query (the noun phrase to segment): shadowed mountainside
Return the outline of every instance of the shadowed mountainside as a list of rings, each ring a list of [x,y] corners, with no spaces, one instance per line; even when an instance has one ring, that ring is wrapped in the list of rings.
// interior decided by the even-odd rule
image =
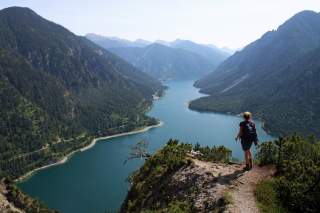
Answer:
[[[252,111],[258,118],[263,120],[267,129],[276,134],[285,135],[297,132],[304,135],[311,134],[320,135],[320,125],[319,106],[320,102],[319,95],[320,88],[318,83],[320,79],[319,70],[320,66],[319,62],[320,52],[320,14],[312,11],[304,11],[297,14],[283,24],[275,31],[268,32],[259,39],[246,47],[241,51],[236,53],[224,62],[212,73],[196,82],[194,85],[202,89],[200,91],[210,95],[191,102],[190,108],[195,110],[204,111],[230,112],[238,114],[243,111]]]
[[[145,110],[152,104],[152,94],[162,90],[160,82],[148,76],[123,60],[109,52],[99,47],[85,38],[77,36],[61,26],[44,19],[28,8],[12,7],[0,11],[0,115],[1,120],[0,141],[0,158],[1,172],[14,178],[36,167],[56,161],[68,153],[89,143],[93,136],[107,135],[132,130],[138,127],[156,123],[157,121],[144,115]]]

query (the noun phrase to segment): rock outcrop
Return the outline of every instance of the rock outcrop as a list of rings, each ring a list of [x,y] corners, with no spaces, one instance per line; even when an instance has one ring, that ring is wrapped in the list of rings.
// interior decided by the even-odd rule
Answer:
[[[173,148],[171,152],[165,149],[167,151],[159,151],[152,159],[148,159],[143,167],[135,174],[133,180],[135,180],[122,207],[121,212],[220,212],[227,212],[231,213],[248,212],[252,213],[259,212],[255,199],[254,193],[255,185],[262,180],[272,176],[274,170],[270,167],[260,167],[256,166],[250,171],[243,171],[244,164],[204,160],[204,156],[194,156],[193,151],[185,154],[184,158],[179,149]],[[181,158],[176,162],[179,162],[175,168],[170,170],[165,170],[166,166],[176,157],[172,154],[177,152]],[[162,154],[165,159],[164,161],[160,161]]]

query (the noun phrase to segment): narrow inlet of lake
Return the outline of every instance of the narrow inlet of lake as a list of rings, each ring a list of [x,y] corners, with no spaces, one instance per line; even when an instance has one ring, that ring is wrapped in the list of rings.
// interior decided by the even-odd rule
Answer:
[[[124,164],[132,146],[137,142],[143,139],[148,141],[150,151],[153,152],[162,147],[171,138],[178,139],[183,142],[194,143],[198,142],[202,145],[223,145],[232,150],[233,157],[242,159],[242,151],[239,143],[236,143],[234,139],[239,127],[240,117],[213,113],[201,113],[189,110],[188,105],[189,101],[201,96],[193,85],[193,81],[173,81],[164,83],[170,88],[166,91],[166,95],[156,102],[148,114],[159,119],[165,123],[162,127],[152,129],[146,132],[133,135],[129,135],[98,142],[94,147],[84,152],[80,152],[76,154],[65,164],[49,168],[38,172],[30,178],[19,184],[21,189],[32,196],[37,198],[49,206],[58,210],[63,213],[93,213],[114,212],[119,209],[121,204],[125,197],[129,188],[129,184],[126,180],[131,173],[142,165],[143,160],[134,160]],[[275,139],[262,130],[261,123],[256,122],[260,141],[265,141]]]

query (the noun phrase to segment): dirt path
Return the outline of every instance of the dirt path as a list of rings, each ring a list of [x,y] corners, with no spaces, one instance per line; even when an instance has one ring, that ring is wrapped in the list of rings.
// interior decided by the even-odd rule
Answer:
[[[196,159],[192,159],[196,170],[191,172],[197,172],[203,176],[209,173],[215,178],[215,184],[209,185],[203,189],[203,196],[201,196],[199,200],[196,200],[196,203],[202,204],[208,202],[209,197],[213,198],[217,201],[220,197],[221,198],[227,194],[231,195],[232,199],[232,203],[227,206],[224,212],[231,213],[259,213],[254,194],[255,188],[258,182],[265,179],[270,178],[274,173],[274,168],[270,167],[263,167],[255,166],[251,171],[245,172],[243,170],[244,165],[238,164],[233,164],[229,165],[202,161]],[[201,171],[201,174],[198,172]]]
[[[219,208],[222,207],[218,204],[225,193],[229,188],[233,181],[239,177],[242,173],[242,165],[234,164],[230,165],[222,163],[217,163],[207,162],[192,158],[190,158],[193,163],[188,166],[184,167],[177,171],[170,182],[171,184],[169,188],[173,190],[176,197],[187,197],[192,200],[193,205],[195,208],[195,212],[203,213],[212,212],[220,212],[225,207]]]
[[[256,184],[262,180],[269,178],[274,174],[274,169],[270,167],[261,167],[256,166],[250,171],[245,173],[234,182],[234,188],[230,191],[233,198],[233,203],[227,207],[226,212],[231,213],[258,213],[260,212],[257,206],[254,194],[254,189],[255,191]]]

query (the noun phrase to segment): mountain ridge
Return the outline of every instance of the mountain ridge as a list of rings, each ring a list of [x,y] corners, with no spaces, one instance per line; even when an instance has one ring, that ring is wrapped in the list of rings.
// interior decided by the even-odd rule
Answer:
[[[0,10],[0,102],[2,106],[0,112],[1,124],[0,139],[5,142],[0,144],[0,160],[1,172],[10,177],[16,178],[35,168],[57,161],[69,153],[89,144],[93,137],[131,131],[138,127],[150,125],[157,123],[156,119],[147,117],[144,113],[152,103],[154,93],[163,91],[163,87],[160,82],[137,69],[117,56],[98,46],[84,37],[77,36],[62,26],[47,20],[38,15],[29,8],[13,7]]]
[[[100,46],[106,49],[110,48],[121,47],[144,47],[150,44],[152,43],[148,41],[143,39],[136,39],[135,41],[131,41],[126,39],[122,39],[117,37],[109,37],[96,34],[92,33],[89,33],[84,36],[85,37],[94,42]]]
[[[160,79],[165,79],[198,78],[214,70],[221,62],[227,58],[230,54],[223,51],[213,45],[209,46],[196,43],[188,40],[176,39],[175,41],[169,42],[158,40],[152,43],[145,43],[145,46],[129,45],[123,45],[115,43],[111,44],[107,37],[101,37],[100,41],[87,34],[87,37],[97,44],[121,57],[138,68]],[[162,57],[165,61],[160,62]],[[188,66],[183,65],[187,62]],[[172,55],[169,58],[168,55]]]
[[[161,44],[155,43],[142,48],[136,47],[114,48],[109,49],[110,51],[129,62],[136,67],[141,70],[159,79],[193,79],[203,75],[209,72],[214,69],[214,65],[208,60],[197,54],[190,51],[179,49],[174,49]]]
[[[200,80],[196,81],[195,86],[200,88],[200,91],[210,96],[191,101],[190,108],[197,110],[239,113],[248,110],[253,111],[256,117],[264,121],[267,129],[271,130],[275,134],[285,135],[297,132],[301,134],[320,134],[316,129],[320,123],[318,118],[314,115],[317,113],[316,107],[318,98],[312,90],[317,90],[315,81],[310,81],[304,82],[295,77],[290,77],[291,75],[296,76],[300,75],[300,71],[305,71],[304,67],[299,65],[300,70],[294,69],[295,64],[300,60],[309,60],[307,55],[313,52],[318,56],[317,47],[320,47],[320,15],[316,12],[304,11],[297,14],[283,24],[279,26],[277,30],[267,32],[259,39],[246,46],[242,51],[236,53],[220,65],[216,70]],[[295,91],[290,84],[295,84],[302,92],[288,96],[288,91],[279,88],[288,87]],[[317,80],[317,61],[313,58],[311,71],[314,76]],[[316,127],[309,130],[302,124],[305,122]],[[300,104],[302,99],[306,103],[313,103],[304,107]],[[286,81],[289,77],[295,81]]]

